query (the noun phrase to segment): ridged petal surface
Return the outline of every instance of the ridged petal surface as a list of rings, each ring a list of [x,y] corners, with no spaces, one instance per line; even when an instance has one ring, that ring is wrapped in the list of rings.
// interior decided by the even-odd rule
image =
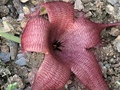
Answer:
[[[50,30],[50,23],[46,20],[38,16],[37,16],[33,18],[32,18],[28,21],[26,26],[22,35],[21,42],[23,50],[24,51],[31,51],[40,52],[44,52],[44,53],[48,52],[48,45],[49,47],[48,41],[48,37]]]
[[[51,2],[47,3],[41,4],[42,7],[45,7],[48,13],[48,17],[49,17],[48,21],[44,19],[39,16],[39,10],[38,10],[32,14],[28,15],[29,19],[29,20],[26,26],[22,35],[22,47],[24,51],[30,51],[41,52],[45,53],[45,58],[36,75],[32,89],[33,90],[58,90],[63,87],[69,78],[70,74],[70,69],[78,78],[83,84],[87,86],[89,90],[108,90],[108,88],[102,76],[102,74],[100,68],[96,59],[94,55],[89,49],[99,44],[100,40],[100,34],[103,29],[110,26],[120,25],[120,23],[108,24],[100,24],[92,22],[84,17],[84,14],[81,14],[79,18],[77,19],[74,18],[74,12],[73,7],[69,3],[61,2]],[[53,49],[53,44],[56,40],[62,43],[61,51],[58,51]]]
[[[102,74],[99,66],[97,61],[95,57],[92,53],[88,51],[83,51],[85,52],[80,52],[84,55],[79,55],[75,60],[74,66],[73,64],[71,67],[71,71],[73,71],[73,72],[82,83],[88,88],[90,89],[88,90],[109,90],[107,85],[102,76]]]
[[[74,15],[74,11],[72,5],[70,3],[60,2],[49,2],[49,4],[47,3],[42,4],[43,8],[44,6],[47,11],[50,23],[55,27],[57,27],[57,29],[62,28],[68,27],[66,26],[69,25],[71,23],[73,23]]]
[[[58,39],[62,33],[67,30],[67,26],[68,28],[71,24],[72,23],[74,22],[74,11],[72,5],[70,3],[60,2],[51,2],[47,3],[41,4],[41,6],[45,7],[46,11],[47,10],[49,21],[50,22],[52,27],[50,35],[53,36],[49,38],[51,38],[51,42],[55,41],[54,40],[54,39]]]
[[[62,88],[63,86],[64,88],[65,83],[69,80],[70,74],[70,69],[65,66],[64,63],[59,62],[59,59],[54,57],[52,57],[54,56],[50,54],[46,54],[45,57],[44,61],[38,71],[34,80],[34,84],[33,85],[32,90],[58,90]]]
[[[64,47],[62,48],[62,52],[57,51],[55,52],[58,58],[59,57],[60,57],[62,61],[66,63],[71,67],[71,71],[79,78],[79,80],[91,90],[108,90],[108,88],[102,76],[101,70],[99,65],[95,57],[92,52],[89,51],[89,49],[95,46],[100,43],[100,34],[103,29],[107,27],[116,25],[120,24],[120,23],[108,24],[103,24],[95,23],[82,16],[81,16],[73,23],[75,24],[71,25],[67,31],[62,34],[58,41],[64,42],[63,43]]]

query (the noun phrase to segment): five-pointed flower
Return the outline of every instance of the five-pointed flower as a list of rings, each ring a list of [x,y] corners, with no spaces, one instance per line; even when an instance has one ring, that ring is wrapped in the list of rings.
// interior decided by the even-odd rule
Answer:
[[[29,51],[40,52],[45,53],[45,57],[43,62],[38,71],[34,79],[34,82],[32,86],[32,90],[58,90],[62,88],[66,83],[69,79],[70,75],[71,70],[72,71],[80,81],[82,83],[89,89],[92,90],[108,90],[108,88],[102,76],[101,70],[97,61],[94,55],[89,49],[99,44],[100,40],[100,34],[103,29],[110,26],[120,25],[119,23],[111,24],[105,24],[95,23],[85,18],[83,13],[80,13],[80,14],[79,18],[75,18],[74,14],[74,10],[71,4],[70,3],[62,2],[51,2],[47,3],[44,3],[40,6],[45,8],[48,14],[48,20],[38,14],[40,14],[40,7],[37,11],[27,16],[31,17],[29,19],[22,35],[22,47],[24,51]]]

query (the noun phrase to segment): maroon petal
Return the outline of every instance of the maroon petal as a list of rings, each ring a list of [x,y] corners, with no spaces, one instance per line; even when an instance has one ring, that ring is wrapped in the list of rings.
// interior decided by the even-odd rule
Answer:
[[[94,55],[89,51],[83,48],[79,45],[77,44],[79,43],[75,43],[73,44],[72,42],[67,44],[66,43],[65,48],[63,48],[61,52],[56,52],[57,56],[61,59],[64,61],[62,62],[64,62],[70,66],[71,70],[77,77],[81,82],[82,83],[90,90],[108,90],[108,88],[105,81],[104,80],[102,76],[101,70],[99,65]],[[72,41],[74,41],[73,39]]]
[[[57,90],[62,88],[69,79],[70,73],[70,69],[69,69],[62,63],[56,60],[59,60],[57,59],[51,55],[50,54],[46,54],[45,57],[45,59],[42,64],[38,71],[34,80],[34,81],[33,85],[32,90]]]
[[[49,20],[50,22],[53,26],[54,27],[57,29],[62,29],[68,26],[69,25],[71,24],[69,23],[73,23],[74,15],[74,11],[72,5],[70,3],[62,2],[50,2],[42,4],[43,7],[45,7],[48,13]]]
[[[85,48],[90,48],[95,46],[100,43],[101,38],[100,40],[100,34],[102,31],[103,30],[108,27],[120,25],[120,23],[111,23],[107,24],[95,23],[91,21],[84,17],[84,14],[83,14],[75,21],[74,26],[73,32],[76,31],[74,32],[79,33],[74,37],[78,37],[76,38],[76,42],[79,41],[81,42],[81,46]]]
[[[67,44],[66,48],[64,48],[63,47],[62,52],[56,52],[57,56],[61,59],[64,61],[62,62],[64,62],[70,66],[71,70],[78,78],[81,82],[82,83],[90,90],[108,90],[108,88],[102,76],[101,70],[97,61],[94,55],[89,51],[80,47],[81,46],[77,46],[77,42],[76,44],[71,43],[71,46],[69,43],[69,46]],[[67,45],[68,47],[67,49]]]
[[[95,23],[91,21],[86,18],[85,18],[83,13],[82,12],[80,16],[72,25],[71,23],[71,27],[70,25],[65,32],[60,36],[58,41],[59,41],[63,42],[64,46],[68,47],[67,48],[72,44],[74,44],[73,47],[75,48],[79,48],[74,45],[76,45],[80,47],[80,48],[84,48],[88,49],[95,46],[99,44],[101,40],[100,38],[100,34],[104,28],[110,27],[112,26],[116,26],[120,25],[120,23],[111,23],[107,24]],[[67,43],[68,46],[66,46]]]
[[[62,52],[56,52],[56,55],[67,64],[71,67],[71,69],[76,75],[84,85],[85,85],[91,90],[108,90],[107,86],[105,82],[102,77],[101,71],[97,61],[95,57],[92,53],[93,52],[88,51],[88,49],[93,47],[100,43],[100,34],[103,29],[110,26],[120,25],[120,23],[108,24],[103,24],[95,23],[87,19],[82,15],[81,15],[78,20],[75,21],[73,25],[71,25],[67,31],[62,34],[58,41],[62,42],[62,44],[64,47],[62,48]]]
[[[43,52],[48,52],[48,37],[50,25],[50,23],[44,19],[38,16],[37,16],[33,18],[32,18],[28,21],[26,26],[24,30],[22,35],[21,42],[23,50],[24,51],[28,51]]]
[[[66,82],[69,79],[70,71],[66,66],[66,64],[70,66],[72,71],[73,71],[83,84],[85,84],[89,89],[94,90],[108,90],[107,86],[102,77],[101,71],[96,60],[94,55],[90,52],[86,49],[88,49],[97,45],[100,41],[100,34],[103,29],[109,26],[112,26],[119,25],[119,23],[115,24],[99,24],[92,22],[91,21],[87,19],[82,15],[74,22],[73,17],[73,9],[71,5],[67,3],[61,2],[49,2],[51,3],[46,3],[41,5],[47,9],[48,15],[50,23],[42,18],[38,16],[39,11],[37,11],[32,15],[30,16],[32,17],[28,22],[24,30],[22,37],[22,46],[24,51],[32,51],[48,53],[47,55],[46,53],[45,59],[38,71],[35,78],[33,86],[33,90],[56,90],[61,88]],[[61,52],[59,51],[53,51],[55,52],[49,51],[49,47],[51,48],[52,46],[51,41],[55,40],[55,39],[61,42],[64,47],[63,47]],[[55,53],[53,54],[57,56],[57,58],[49,54],[49,52]],[[50,24],[51,22],[51,26],[50,28]],[[60,60],[57,59],[59,58]]]
[[[107,85],[102,76],[102,74],[99,66],[97,60],[96,60],[94,55],[90,52],[86,51],[82,52],[83,55],[79,56],[77,60],[76,58],[74,65],[72,63],[71,69],[73,72],[83,84],[87,87],[88,87],[89,90],[109,90]]]

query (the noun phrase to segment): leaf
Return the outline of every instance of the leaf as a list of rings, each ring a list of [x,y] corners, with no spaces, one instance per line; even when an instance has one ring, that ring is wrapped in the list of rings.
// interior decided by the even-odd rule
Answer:
[[[0,27],[0,33],[4,32],[8,32],[9,31],[4,28],[4,27]]]
[[[7,23],[7,21],[4,21],[2,22],[4,27],[7,33],[8,32],[11,30],[15,30],[14,29],[10,23]]]
[[[47,10],[43,7],[41,7],[40,14],[41,15],[47,14]]]
[[[0,32],[0,35],[5,38],[12,41],[19,43],[20,43],[20,38],[8,33],[4,32]]]
[[[15,83],[11,84],[10,83],[6,89],[7,90],[15,90],[16,89],[18,84],[17,83],[16,81]]]
[[[9,24],[8,26],[7,22],[3,21],[3,23],[4,27],[0,27],[0,36],[1,36],[7,39],[15,42],[20,43],[20,38],[8,33],[5,32],[9,32],[11,30]]]

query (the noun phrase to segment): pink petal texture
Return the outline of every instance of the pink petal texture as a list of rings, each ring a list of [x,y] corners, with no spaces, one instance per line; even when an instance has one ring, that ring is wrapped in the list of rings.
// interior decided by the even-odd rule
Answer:
[[[89,49],[94,47],[100,43],[100,34],[104,28],[106,28],[112,26],[120,25],[120,23],[106,24],[95,23],[91,21],[84,17],[84,15],[81,11],[80,17],[76,19],[75,20],[74,14],[74,10],[71,4],[70,3],[60,2],[51,2],[47,3],[40,4],[41,6],[42,7],[46,8],[46,9],[48,13],[48,21],[43,18],[43,17],[39,16],[40,8],[39,8],[32,14],[26,16],[30,19],[29,20],[23,32],[21,41],[22,47],[24,51],[30,51],[41,52],[45,53],[45,58],[36,75],[32,86],[32,90],[58,90],[62,88],[69,79],[70,75],[70,71],[72,71],[77,77],[80,81],[82,83],[90,90],[108,90],[106,83],[103,78],[100,67],[94,55]],[[53,48],[57,46],[58,47],[57,49]]]
[[[38,71],[36,75],[32,89],[33,90],[57,90],[63,87],[68,80],[69,80],[70,74],[70,69],[68,68],[62,63],[58,61],[57,60],[59,59],[54,57],[50,54],[46,54],[45,59]]]
[[[44,6],[47,11],[50,23],[55,27],[57,27],[57,29],[62,28],[64,28],[68,25],[73,22],[74,17],[74,13],[72,5],[69,3],[66,4],[65,2],[56,2],[52,3],[54,2],[49,2],[49,4],[47,3],[42,4],[43,8]]]
[[[54,37],[50,37],[51,39],[51,43],[54,39],[58,39],[60,36],[67,28],[68,27],[72,24],[70,23],[73,23],[74,19],[74,13],[72,5],[69,3],[66,4],[66,2],[56,2],[52,3],[54,2],[50,2],[48,3],[50,4],[46,3],[41,4],[41,6],[46,8],[48,14],[49,20],[51,24],[52,27],[51,32],[50,34],[52,34],[50,35]]]
[[[82,47],[86,48],[90,48],[95,46],[100,43],[101,38],[100,40],[100,34],[102,31],[103,30],[108,27],[120,25],[120,23],[112,23],[106,24],[96,23],[89,20],[85,17],[84,16],[83,14],[81,15],[80,16],[74,23],[73,28],[74,26],[73,32],[75,32],[78,34],[76,35],[75,35],[77,42],[79,41],[80,42]],[[78,39],[80,40],[77,40]]]
[[[66,63],[69,64],[70,67],[72,72],[76,75],[83,84],[91,90],[108,90],[108,88],[102,76],[102,74],[100,68],[96,59],[94,55],[89,51],[84,48],[79,48],[82,46],[81,43],[77,42],[76,39],[77,37],[80,41],[81,36],[80,38],[77,31],[76,33],[71,32],[69,35],[66,36],[70,37],[69,39],[67,38],[61,39],[66,43],[62,43],[66,46],[62,49],[62,52],[56,52],[57,57],[60,57],[61,60]],[[72,37],[71,34],[76,36],[74,36]],[[74,41],[72,41],[68,40],[71,39]],[[74,38],[74,40],[73,39],[71,38]],[[72,31],[71,29],[70,31]]]
[[[108,90],[108,88],[102,76],[101,70],[97,61],[95,57],[92,52],[89,51],[89,48],[91,48],[95,46],[100,43],[100,34],[103,29],[107,27],[118,25],[120,24],[120,23],[108,24],[103,24],[95,23],[82,16],[80,16],[68,30],[62,34],[58,41],[61,41],[65,47],[62,48],[62,52],[56,52],[57,57],[60,57],[62,61],[70,65],[71,69],[71,70],[79,79],[83,84],[91,90]]]
[[[48,38],[50,37],[48,37],[50,25],[50,23],[46,20],[38,16],[37,16],[33,18],[32,18],[28,21],[26,26],[22,35],[21,42],[23,50],[24,51],[31,51],[40,52],[44,52],[44,53],[48,52]]]
[[[76,63],[73,63],[75,64],[71,66],[71,71],[73,71],[73,72],[84,85],[88,88],[90,89],[88,90],[109,90],[106,83],[105,82],[102,76],[102,74],[99,66],[96,59],[95,58],[95,57],[92,53],[88,51],[85,51],[81,53],[85,54],[81,56],[81,54],[78,58],[80,59],[76,59]]]

